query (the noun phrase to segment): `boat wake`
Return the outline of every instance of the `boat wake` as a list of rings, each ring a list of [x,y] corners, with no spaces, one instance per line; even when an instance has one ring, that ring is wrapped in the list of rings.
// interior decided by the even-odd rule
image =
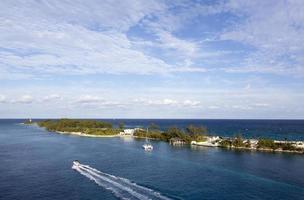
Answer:
[[[93,168],[88,165],[84,165],[79,163],[75,164],[71,167],[86,177],[94,181],[95,183],[104,188],[111,191],[115,196],[121,199],[125,199],[134,200],[138,199],[143,200],[170,200],[170,198],[164,196],[158,192],[155,191],[149,188],[142,186],[136,184],[127,179],[119,177],[105,173]]]

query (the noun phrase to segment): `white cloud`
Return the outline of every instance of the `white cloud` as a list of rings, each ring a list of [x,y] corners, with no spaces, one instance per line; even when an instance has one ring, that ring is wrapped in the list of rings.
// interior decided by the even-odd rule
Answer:
[[[210,105],[212,106],[208,106],[208,109],[215,110],[216,109],[220,109],[220,107],[215,105]]]
[[[98,1],[90,0],[85,3],[78,1],[53,1],[48,3],[44,1],[1,1],[1,6],[6,8],[0,10],[0,60],[1,64],[0,79],[24,79],[38,76],[42,78],[47,75],[58,74],[70,75],[80,74],[164,74],[182,72],[208,72],[207,68],[195,67],[194,59],[211,56],[218,56],[219,52],[202,52],[201,41],[186,39],[178,36],[178,30],[182,28],[197,17],[230,12],[239,17],[239,21],[219,35],[222,40],[232,40],[244,43],[256,48],[255,52],[249,54],[246,59],[240,62],[240,66],[228,67],[225,71],[236,73],[243,72],[249,73],[253,72],[283,74],[298,76],[304,75],[303,68],[304,64],[303,53],[304,33],[303,16],[300,12],[304,6],[302,1],[244,1],[236,0],[209,5],[191,2],[174,2],[169,3],[151,0],[145,2],[132,0],[126,1]],[[129,38],[128,31],[135,26],[139,26],[153,35],[153,38]],[[152,46],[158,50],[163,49],[162,54],[169,58],[165,59],[158,55],[152,54],[144,50]],[[178,8],[178,14],[171,11]]]
[[[106,101],[102,98],[97,96],[85,95],[80,97],[75,101],[78,103],[85,104],[98,103],[102,103]]]
[[[80,104],[81,105],[87,108],[91,108],[95,109],[113,107],[123,108],[125,107],[127,103],[125,102],[121,102],[116,100],[106,99],[99,96],[87,95],[86,95],[79,97],[76,101],[72,101],[72,103]]]
[[[140,99],[136,99],[133,101],[135,104],[139,104],[153,106],[167,106],[184,107],[196,107],[200,105],[201,105],[201,103],[200,101],[186,100],[181,101],[173,99],[166,98],[162,99],[152,99],[154,100],[141,98]]]
[[[157,57],[145,54],[141,49],[136,48],[136,41],[131,41],[127,36],[128,29],[136,24],[145,17],[158,12],[163,11],[164,13],[166,7],[161,3],[154,1],[137,2],[129,1],[107,2],[89,1],[85,3],[81,1],[52,1],[52,3],[40,2],[34,1],[20,2],[3,1],[0,4],[7,9],[1,9],[0,14],[0,45],[3,49],[0,52],[0,58],[1,68],[8,74],[17,78],[17,74],[29,77],[37,75],[60,74],[70,75],[77,74],[101,74],[105,73],[112,74],[163,74],[187,71],[203,72],[203,70],[179,67],[174,66]],[[162,32],[160,35],[161,40],[169,41],[168,48],[184,49],[182,51],[191,53],[195,51],[195,45],[173,37],[171,33]]]
[[[57,115],[85,116],[100,116],[108,111],[107,116],[116,117],[117,113],[123,113],[127,117],[171,116],[202,117],[203,112],[207,117],[238,116],[285,116],[303,116],[303,106],[299,105],[303,100],[303,87],[304,64],[303,13],[303,3],[299,1],[265,1],[259,0],[255,1],[239,0],[212,3],[185,1],[163,1],[151,0],[143,1],[129,0],[99,1],[89,0],[85,2],[80,0],[50,1],[18,0],[14,1],[4,0],[0,2],[0,37],[0,81],[0,90],[4,97],[0,96],[1,114],[20,113],[27,109],[32,112]],[[267,75],[288,75],[289,77],[276,77]],[[28,94],[21,97],[25,90]],[[23,104],[35,102],[29,106]],[[135,101],[131,100],[135,97],[139,98]]]
[[[155,102],[156,106],[157,104],[162,105],[174,105],[178,103],[176,100],[170,99],[164,99],[159,102]],[[152,103],[153,105],[153,102]]]
[[[265,74],[284,75],[290,75],[294,77],[303,77],[304,75],[304,67],[295,66],[291,67],[281,66],[276,65],[270,66],[266,66],[258,64],[254,66],[248,66],[228,67],[219,69],[228,73],[254,73]]]
[[[201,105],[201,102],[199,101],[185,100],[183,103],[184,107],[185,106],[195,107]]]
[[[29,104],[33,103],[34,100],[32,96],[30,95],[24,95],[19,98],[15,99],[14,99],[10,101],[11,103],[24,104]]]
[[[196,43],[180,39],[172,35],[172,33],[166,31],[160,30],[155,32],[157,33],[156,34],[159,38],[160,43],[161,41],[161,47],[164,48],[171,49],[179,51],[185,56],[189,59],[189,57],[193,57],[196,55],[197,55],[199,48]]]
[[[135,104],[150,105],[154,106],[158,106],[169,105],[167,106],[177,105],[178,103],[178,101],[171,99],[166,98],[162,99],[155,100],[142,98],[138,98],[140,99],[135,99],[134,102]]]
[[[6,96],[2,95],[0,95],[0,103],[6,103],[7,101]]]
[[[270,104],[266,103],[248,103],[250,104],[245,103],[247,104],[232,105],[231,108],[241,110],[246,110],[261,109],[265,109],[270,107]]]
[[[247,105],[232,105],[233,110],[234,109],[241,110],[252,110],[253,108],[251,106]]]
[[[226,40],[234,40],[249,45],[254,48],[254,51],[248,55],[247,59],[240,63],[240,68],[245,68],[237,70],[249,73],[251,72],[270,73],[283,75],[304,76],[304,61],[302,60],[304,49],[303,42],[304,44],[304,16],[302,11],[304,7],[304,2],[288,0],[289,1],[277,0],[264,1],[262,0],[255,1],[245,0],[236,0],[234,1],[230,1],[227,5],[227,9],[231,12],[240,17],[240,23],[224,32],[221,36],[221,39]],[[232,69],[235,73],[237,71]]]
[[[48,102],[56,100],[59,100],[63,98],[59,95],[57,94],[50,94],[52,95],[48,95],[42,98],[42,102]]]
[[[121,31],[126,31],[132,26],[138,23],[145,16],[164,9],[164,5],[157,1],[152,0],[148,0],[144,2],[135,0],[122,1],[122,0],[101,1],[97,0],[87,0],[85,3],[80,0],[66,0],[68,1],[55,0],[51,2],[29,0],[25,2],[21,0],[9,1],[4,0],[1,3],[6,6],[6,9],[1,9],[0,13],[4,16],[16,17],[16,19],[27,21],[35,21],[41,17],[41,21],[48,20],[49,23],[61,23],[78,24],[85,27],[93,29],[117,29]]]
[[[177,67],[179,68],[174,68],[168,71],[177,72],[202,72],[200,73],[208,72],[208,69],[201,67]]]
[[[67,25],[59,30],[53,30],[53,32],[64,32],[65,38],[61,39],[54,37],[46,37],[37,38],[34,32],[30,32],[27,27],[23,27],[23,29],[18,31],[17,41],[13,42],[4,41],[4,36],[0,44],[9,48],[19,48],[22,44],[28,50],[26,46],[35,46],[42,53],[24,56],[14,53],[0,53],[0,60],[9,72],[12,65],[18,71],[24,71],[25,73],[42,72],[49,74],[83,74],[106,73],[116,74],[125,73],[143,74],[158,73],[166,73],[170,71],[174,71],[173,67],[158,59],[146,55],[139,51],[133,50],[129,40],[122,34],[116,32],[106,33],[99,33],[78,27]],[[28,35],[26,41],[22,39],[24,35]],[[14,30],[14,27],[10,27],[10,31]]]
[[[259,107],[268,107],[271,105],[267,103],[257,103],[255,104],[254,105],[254,106]]]

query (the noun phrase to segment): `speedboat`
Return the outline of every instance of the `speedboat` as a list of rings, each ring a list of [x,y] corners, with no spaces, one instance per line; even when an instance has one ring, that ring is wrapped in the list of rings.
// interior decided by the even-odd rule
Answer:
[[[80,164],[81,163],[77,160],[74,160],[73,163],[74,166],[79,166]]]
[[[143,147],[145,151],[152,151],[153,150],[153,146],[151,144],[147,144],[147,143],[142,146]]]

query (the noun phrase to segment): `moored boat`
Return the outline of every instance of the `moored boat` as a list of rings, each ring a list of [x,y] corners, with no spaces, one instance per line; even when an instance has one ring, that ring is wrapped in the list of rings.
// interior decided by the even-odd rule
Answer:
[[[145,144],[141,147],[143,147],[145,151],[152,151],[153,150],[153,146],[150,144]]]
[[[152,143],[151,145],[148,141],[147,135],[148,131],[148,127],[147,129],[146,134],[146,143],[141,147],[143,147],[145,151],[152,151],[153,149]]]

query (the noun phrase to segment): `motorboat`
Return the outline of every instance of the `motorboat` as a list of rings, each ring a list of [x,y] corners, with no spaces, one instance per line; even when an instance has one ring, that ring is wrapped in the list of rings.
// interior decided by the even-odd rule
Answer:
[[[74,160],[73,163],[74,166],[79,166],[80,164],[81,163],[77,160]]]

